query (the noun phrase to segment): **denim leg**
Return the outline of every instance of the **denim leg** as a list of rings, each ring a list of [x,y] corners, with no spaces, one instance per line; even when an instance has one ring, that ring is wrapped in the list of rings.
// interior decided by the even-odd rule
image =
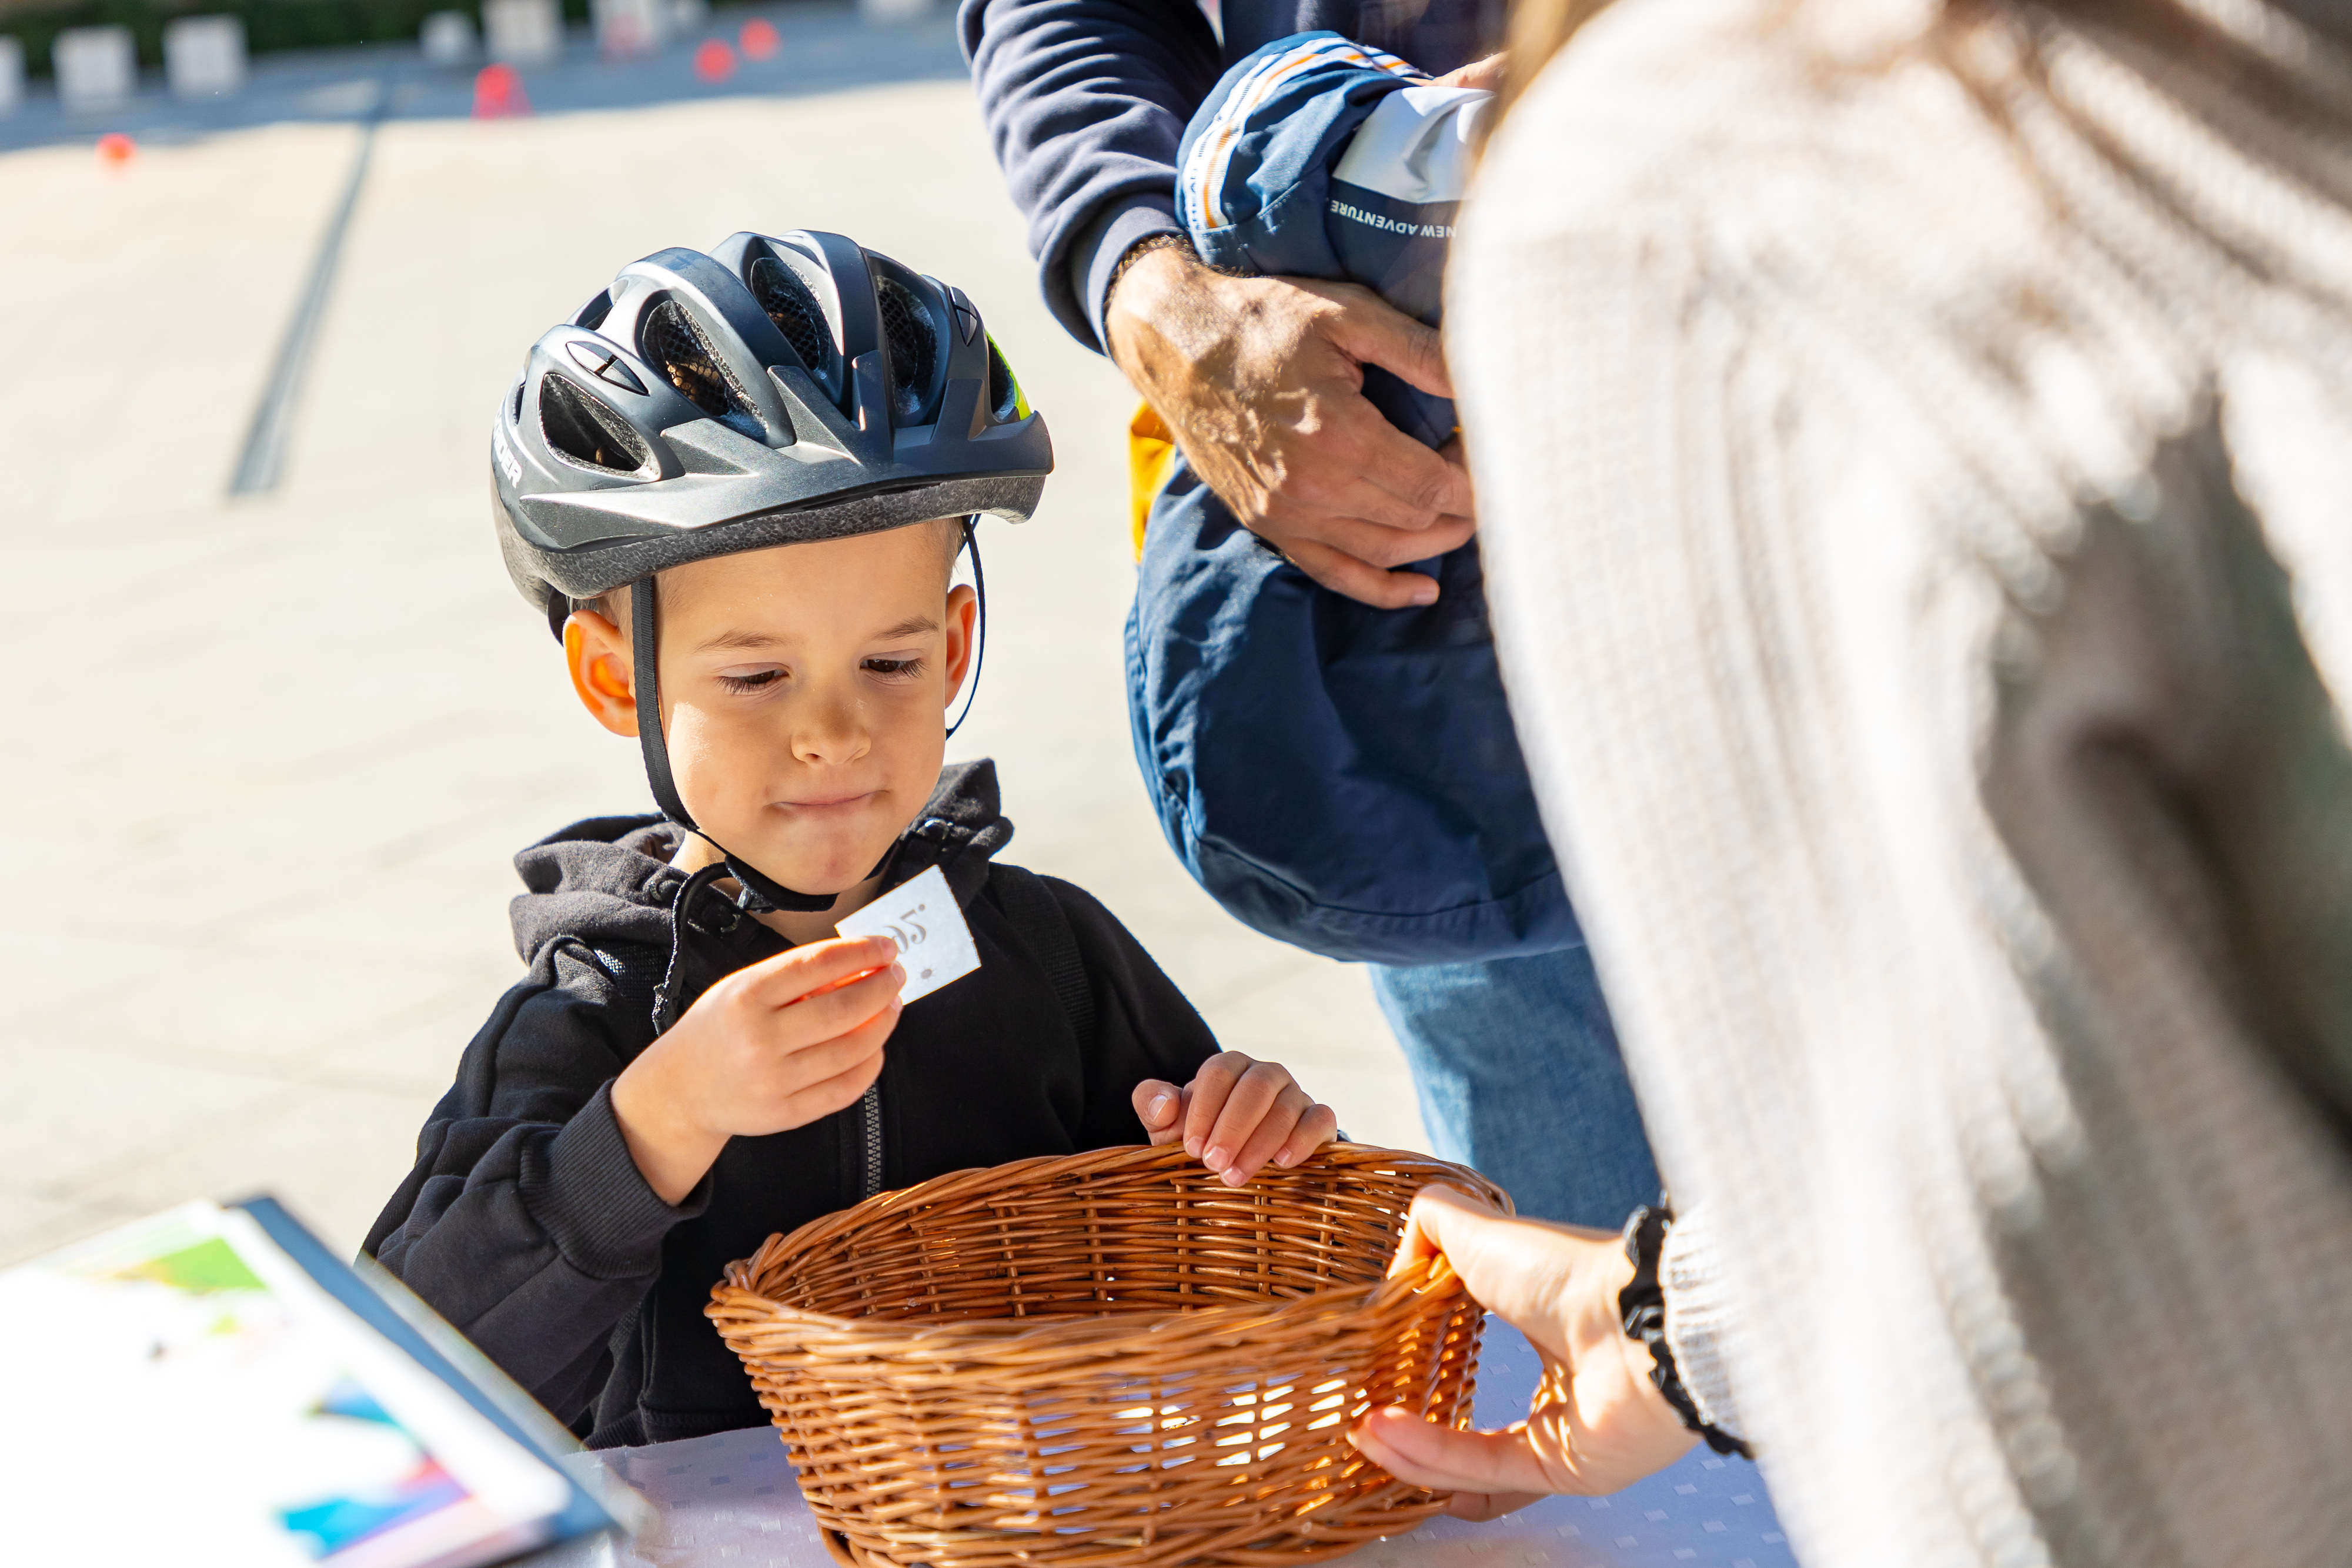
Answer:
[[[1659,1180],[1594,967],[1585,946],[1558,952],[1482,962],[1417,967],[1368,966],[1379,1002],[1409,1061],[1425,1125],[1441,1157],[1469,1165],[1507,1189],[1524,1216],[1614,1229],[1636,1206],[1656,1199]]]

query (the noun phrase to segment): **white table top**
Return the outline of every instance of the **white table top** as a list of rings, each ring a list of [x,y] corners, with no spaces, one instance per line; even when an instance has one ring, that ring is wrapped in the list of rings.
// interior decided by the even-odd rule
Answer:
[[[1793,1568],[1793,1562],[1756,1468],[1743,1460],[1721,1458],[1701,1448],[1667,1470],[1610,1498],[1550,1498],[1505,1519],[1476,1525],[1442,1518],[1406,1536],[1380,1540],[1339,1561],[1355,1568]],[[674,1443],[578,1456],[627,1483],[656,1507],[659,1520],[632,1542],[597,1552],[595,1562],[615,1568],[835,1568],[797,1488],[781,1440],[772,1428],[761,1427]],[[1534,1351],[1515,1330],[1490,1317],[1481,1359],[1478,1414],[1481,1426],[1502,1426],[1523,1415],[1539,1368]]]

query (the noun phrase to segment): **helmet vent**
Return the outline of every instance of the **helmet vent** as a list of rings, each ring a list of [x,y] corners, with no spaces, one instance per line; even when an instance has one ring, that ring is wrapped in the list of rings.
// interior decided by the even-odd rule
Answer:
[[[704,413],[759,434],[761,427],[746,396],[689,316],[674,299],[665,300],[648,313],[643,334],[644,357],[661,368],[669,383]]]
[[[929,313],[913,291],[894,278],[882,277],[877,291],[886,341],[893,372],[894,392],[893,412],[900,420],[919,419],[926,403],[938,355],[938,335]]]
[[[1018,411],[1020,399],[1018,385],[992,337],[988,340],[989,361],[987,389],[992,421],[1000,423],[1013,421]]]
[[[541,429],[550,448],[574,463],[603,473],[629,474],[644,469],[651,455],[642,438],[617,412],[563,376],[551,372],[541,378],[539,405]]]
[[[749,280],[757,301],[813,374],[822,374],[831,359],[831,334],[816,301],[792,270],[772,256],[763,256],[753,265]]]

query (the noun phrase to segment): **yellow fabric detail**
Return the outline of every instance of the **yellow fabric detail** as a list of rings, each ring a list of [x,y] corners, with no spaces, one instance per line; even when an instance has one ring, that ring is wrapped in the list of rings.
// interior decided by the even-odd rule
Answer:
[[[1129,423],[1129,464],[1132,548],[1139,562],[1141,557],[1148,518],[1152,503],[1169,479],[1178,450],[1171,433],[1148,402],[1139,402]]]

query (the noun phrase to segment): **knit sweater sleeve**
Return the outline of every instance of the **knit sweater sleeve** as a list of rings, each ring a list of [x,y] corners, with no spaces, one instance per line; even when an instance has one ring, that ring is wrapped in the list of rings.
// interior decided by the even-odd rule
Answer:
[[[1700,1205],[1682,1213],[1668,1229],[1659,1257],[1658,1276],[1665,1300],[1664,1334],[1682,1384],[1692,1397],[1703,1420],[1733,1437],[1746,1437],[1735,1389],[1726,1365],[1726,1344],[1737,1330],[1708,1206]]]
[[[508,993],[463,1056],[457,1082],[436,1108],[420,1136],[416,1165],[379,1217],[364,1248],[562,1421],[574,1422],[593,1400],[609,1338],[657,1274],[663,1239],[675,1225],[699,1213],[709,1198],[709,1178],[679,1206],[666,1205],[646,1182],[627,1149],[611,1105],[611,1082],[650,1038],[651,1029],[614,1005],[614,988],[594,955],[560,944],[541,956],[530,977]]]
[[[1807,1563],[2267,1558],[2342,1528],[2326,1467],[2351,1444],[2352,1169],[2340,1128],[2352,1030],[2341,956],[2352,926],[2352,750],[2297,622],[2325,653],[2350,554],[2315,543],[2289,589],[2277,523],[2347,444],[2344,308],[2279,314],[2276,277],[2317,277],[2346,299],[2345,208],[2293,220],[2234,192],[2286,186],[2272,161],[2299,147],[2248,100],[2163,107],[2136,59],[2053,24],[2042,66],[1972,93],[1940,44],[1873,44],[1867,69],[1826,56],[1842,9],[1725,0],[1653,0],[1603,11],[1514,106],[1486,151],[1448,269],[1447,347],[1475,476],[1495,632],[1529,771],[1598,964],[1663,1176],[1694,1226],[1665,1280],[1686,1385],[1756,1445],[1793,1548]]]

